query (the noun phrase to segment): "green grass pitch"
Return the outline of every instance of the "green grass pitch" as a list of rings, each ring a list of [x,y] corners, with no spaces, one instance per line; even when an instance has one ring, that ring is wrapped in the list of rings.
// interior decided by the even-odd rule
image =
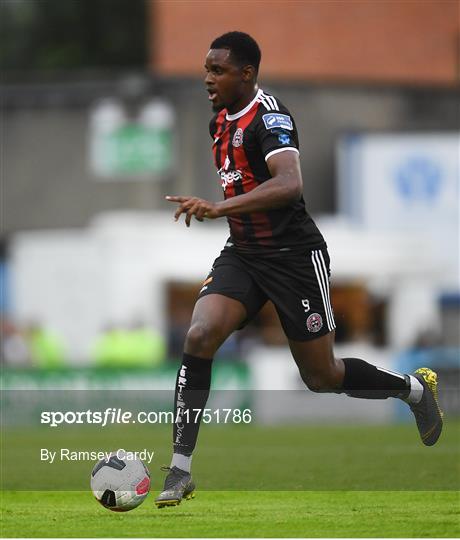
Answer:
[[[270,427],[254,426],[219,428],[203,426],[194,463],[194,475],[198,486],[195,501],[185,501],[178,507],[158,510],[152,502],[164,479],[157,467],[168,462],[170,430],[165,426],[139,431],[75,430],[66,434],[65,444],[82,449],[95,448],[113,450],[128,440],[137,442],[131,449],[154,448],[157,456],[150,466],[152,474],[152,492],[140,507],[125,514],[112,513],[96,503],[89,489],[90,462],[44,466],[35,473],[24,464],[31,463],[37,436],[33,431],[22,430],[6,434],[2,442],[2,484],[5,488],[1,497],[2,537],[460,537],[459,457],[460,443],[460,423],[449,421],[438,445],[428,449],[419,442],[415,425],[373,426],[296,426]],[[41,490],[31,487],[25,492],[28,478],[61,482],[68,488]],[[63,432],[46,432],[49,446],[63,444]],[[15,463],[18,471],[12,474]]]
[[[198,492],[195,501],[185,501],[178,507],[159,510],[153,507],[153,493],[148,497],[142,506],[126,514],[112,513],[99,506],[88,492],[9,492],[4,495],[2,503],[4,518],[3,536],[16,537],[229,537],[457,537],[460,531],[458,509],[460,503],[456,492]]]

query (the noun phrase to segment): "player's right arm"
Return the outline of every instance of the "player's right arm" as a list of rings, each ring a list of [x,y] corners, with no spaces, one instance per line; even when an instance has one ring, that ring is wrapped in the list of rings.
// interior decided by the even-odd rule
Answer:
[[[277,107],[267,111],[266,105],[261,105],[257,114],[254,125],[254,142],[267,166],[270,177],[249,192],[229,198],[219,205],[219,210],[226,216],[232,216],[240,214],[256,212],[263,212],[288,206],[300,199],[302,192],[302,180],[299,156],[299,147],[297,131],[294,120],[288,109],[273,97],[264,96],[264,102]]]
[[[232,197],[221,202],[217,203],[219,216],[230,216],[247,213],[256,212],[261,212],[273,209],[285,207],[298,200],[302,194],[302,180],[299,156],[297,152],[286,149],[285,151],[273,154],[268,158],[267,163],[271,178],[247,193]]]
[[[195,197],[171,196],[166,197],[167,201],[180,203],[175,213],[176,222],[181,214],[185,214],[185,223],[188,227],[193,216],[201,222],[204,218],[212,219],[246,213],[266,211],[287,206],[299,199],[302,193],[302,181],[299,158],[297,153],[287,150],[268,157],[267,165],[272,177],[251,191],[216,203]]]
[[[195,197],[168,196],[167,201],[180,203],[175,214],[176,222],[184,212],[186,225],[190,226],[191,217],[195,216],[197,220],[201,221],[205,218],[213,219],[255,212],[262,212],[285,207],[300,199],[302,192],[302,180],[299,156],[297,132],[294,121],[288,110],[279,103],[279,110],[268,112],[262,108],[255,126],[254,137],[262,155],[265,159],[270,177],[249,192],[231,197],[223,201],[215,203]],[[217,115],[210,122],[210,136],[215,136]]]

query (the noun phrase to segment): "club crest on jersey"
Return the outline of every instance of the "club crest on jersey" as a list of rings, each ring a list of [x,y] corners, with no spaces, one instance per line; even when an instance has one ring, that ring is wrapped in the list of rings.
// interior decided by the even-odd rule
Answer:
[[[307,319],[306,325],[309,332],[315,333],[321,330],[323,323],[321,315],[317,313],[312,313]]]
[[[235,133],[232,140],[232,144],[234,147],[238,147],[242,145],[243,141],[243,132],[242,128],[238,128],[235,132]]]
[[[266,129],[280,128],[289,130],[293,130],[293,125],[290,116],[284,114],[276,113],[269,113],[262,116]]]

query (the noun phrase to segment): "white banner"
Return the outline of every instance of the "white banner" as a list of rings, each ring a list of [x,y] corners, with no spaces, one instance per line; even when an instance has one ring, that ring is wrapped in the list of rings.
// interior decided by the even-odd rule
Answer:
[[[339,142],[339,209],[368,230],[391,231],[398,230],[419,232],[423,235],[447,236],[452,239],[458,236],[459,202],[459,171],[460,137],[459,133],[428,133],[424,134],[371,134],[346,136]]]

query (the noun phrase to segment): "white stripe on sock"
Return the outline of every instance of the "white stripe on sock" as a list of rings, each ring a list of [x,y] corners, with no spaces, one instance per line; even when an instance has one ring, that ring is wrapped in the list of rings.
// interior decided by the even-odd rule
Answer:
[[[408,397],[404,400],[408,403],[414,404],[419,403],[422,398],[424,390],[423,386],[417,378],[409,374],[410,382],[410,392]]]

